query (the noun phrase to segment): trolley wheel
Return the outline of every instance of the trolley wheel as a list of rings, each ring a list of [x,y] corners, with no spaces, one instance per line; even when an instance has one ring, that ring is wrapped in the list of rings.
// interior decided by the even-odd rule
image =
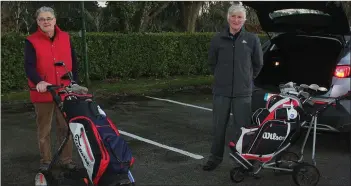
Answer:
[[[320,173],[318,169],[313,165],[306,163],[301,163],[294,168],[292,176],[295,183],[296,184],[300,186],[309,185],[314,186],[315,184],[316,186],[319,181],[320,177]]]
[[[242,182],[244,180],[245,174],[245,170],[241,167],[237,167],[233,168],[230,172],[230,177],[233,182],[238,183]]]
[[[276,162],[276,166],[282,168],[290,168],[296,166],[298,162],[299,158],[299,157],[296,153],[287,151],[285,151],[278,155],[275,161]],[[279,161],[283,161],[284,162],[279,162]]]
[[[35,179],[35,186],[49,186],[52,184],[49,184],[50,180],[52,179],[50,174],[49,176],[48,174],[43,172],[40,172],[36,174]]]
[[[136,185],[135,181],[134,183],[130,182],[128,183],[123,183],[115,185],[117,186],[136,186]]]

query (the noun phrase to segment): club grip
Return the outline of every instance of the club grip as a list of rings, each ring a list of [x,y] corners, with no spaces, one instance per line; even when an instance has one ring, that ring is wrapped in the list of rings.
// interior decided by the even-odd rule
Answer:
[[[47,91],[49,91],[50,92],[58,89],[62,87],[61,86],[55,85],[48,85],[47,87]],[[31,91],[35,91],[38,89],[31,87],[30,88]]]
[[[61,86],[55,85],[48,85],[47,88],[48,91],[53,91],[58,89],[62,87]]]

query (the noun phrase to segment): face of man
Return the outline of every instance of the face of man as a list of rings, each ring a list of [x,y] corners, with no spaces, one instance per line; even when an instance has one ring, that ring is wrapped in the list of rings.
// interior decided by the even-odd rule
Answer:
[[[229,16],[228,21],[230,28],[234,31],[239,31],[241,29],[245,22],[245,16],[244,12],[238,11],[239,12],[235,12],[230,15]]]
[[[38,17],[37,20],[37,22],[39,26],[43,32],[53,32],[55,27],[56,21],[56,19],[52,13],[48,12],[41,12]]]

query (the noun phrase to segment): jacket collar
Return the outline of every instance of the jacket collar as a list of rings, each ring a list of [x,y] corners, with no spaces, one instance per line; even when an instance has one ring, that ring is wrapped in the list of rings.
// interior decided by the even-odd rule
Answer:
[[[46,33],[42,31],[42,30],[38,25],[37,31],[41,36],[45,38],[50,39]],[[54,31],[54,36],[52,37],[58,37],[58,36],[61,31],[61,29],[56,25],[55,24]]]
[[[229,31],[229,25],[226,25],[226,26],[222,31],[220,34],[221,37],[226,39],[230,39],[232,38],[231,35],[232,35]],[[246,32],[243,26],[237,36],[237,38],[239,38],[243,36],[244,34],[245,36],[245,32]]]

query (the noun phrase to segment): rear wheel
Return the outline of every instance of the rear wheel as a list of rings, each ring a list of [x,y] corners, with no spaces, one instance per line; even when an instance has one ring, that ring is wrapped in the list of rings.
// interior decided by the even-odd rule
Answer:
[[[291,168],[296,166],[297,165],[298,165],[299,156],[296,153],[292,152],[286,151],[277,156],[275,163],[276,161],[276,166],[280,168]]]
[[[292,176],[295,183],[296,184],[299,186],[303,186],[307,185],[310,186],[314,186],[318,184],[320,176],[319,170],[313,165],[306,163],[301,163],[294,168],[293,174]]]
[[[230,172],[230,177],[233,182],[238,183],[242,182],[244,180],[245,174],[245,170],[241,167],[237,167],[233,168]]]

